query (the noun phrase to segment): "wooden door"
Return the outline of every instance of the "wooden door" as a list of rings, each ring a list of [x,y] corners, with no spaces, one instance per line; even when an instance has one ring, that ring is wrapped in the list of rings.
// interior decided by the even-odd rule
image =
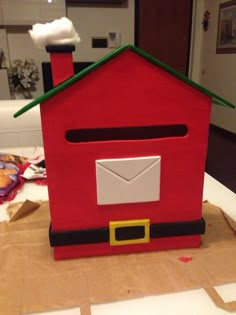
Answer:
[[[135,37],[136,45],[156,58],[167,64],[183,74],[188,75],[189,57],[191,33],[192,9],[192,4],[193,0],[136,0],[135,3],[136,16]]]

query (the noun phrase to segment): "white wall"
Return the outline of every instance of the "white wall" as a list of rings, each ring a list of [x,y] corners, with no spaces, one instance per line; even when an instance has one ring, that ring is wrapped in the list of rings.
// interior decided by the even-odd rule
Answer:
[[[82,61],[95,61],[104,56],[112,50],[109,48],[91,48],[91,41],[92,37],[108,37],[108,32],[121,32],[121,44],[127,43],[134,44],[134,0],[128,0],[128,7],[97,7],[67,7],[67,17],[72,20],[76,29],[79,33],[81,38],[81,42],[78,46],[78,50],[77,55],[75,52],[75,59]]]
[[[126,43],[134,44],[134,0],[128,0],[128,7],[83,7],[67,7],[67,17],[72,20],[73,23],[81,38],[81,42],[78,46],[74,55],[74,61],[95,61],[113,50],[110,48],[91,48],[91,37],[107,37],[109,32],[117,31],[121,33],[121,44]],[[43,50],[36,48],[27,31],[32,27],[24,27],[12,27],[7,29],[7,34],[10,58],[10,60],[20,59],[33,58],[39,69],[40,73],[40,79],[37,83],[37,91],[32,93],[34,98],[42,94],[43,92],[43,85],[41,69],[41,62],[49,60],[49,55]]]
[[[196,42],[193,44],[199,49],[192,54],[196,56],[193,62],[193,79],[197,79],[200,84],[219,95],[236,104],[236,53],[232,54],[216,54],[216,46],[219,4],[226,1],[224,0],[195,0],[198,1],[196,14],[198,18],[198,25],[195,25]],[[215,105],[214,104],[212,111],[211,122],[216,125],[232,132],[236,133],[236,110],[233,110]],[[203,15],[207,9],[210,13],[209,28],[207,32],[203,32],[200,22],[202,21]],[[201,43],[201,47],[200,49],[197,41],[200,39]]]

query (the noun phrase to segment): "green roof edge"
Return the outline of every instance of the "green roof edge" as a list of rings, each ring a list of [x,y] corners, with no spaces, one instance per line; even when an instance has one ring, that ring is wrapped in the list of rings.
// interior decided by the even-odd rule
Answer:
[[[75,82],[93,70],[102,65],[122,52],[127,49],[130,49],[142,56],[154,64],[159,66],[176,77],[196,88],[202,92],[213,98],[213,101],[217,104],[224,106],[228,106],[232,108],[236,107],[230,102],[193,81],[166,64],[153,57],[149,54],[138,48],[130,44],[126,44],[113,51],[109,54],[100,59],[96,62],[63,82],[59,85],[40,96],[22,108],[14,114],[15,118],[21,115],[35,106],[43,102],[57,93],[61,91]]]

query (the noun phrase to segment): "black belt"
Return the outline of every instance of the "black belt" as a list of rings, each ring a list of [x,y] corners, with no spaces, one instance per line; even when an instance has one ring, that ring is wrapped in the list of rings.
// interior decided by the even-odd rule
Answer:
[[[109,243],[110,235],[108,227],[86,229],[72,230],[52,231],[51,224],[49,230],[49,235],[50,245],[53,247],[71,245],[87,244],[96,243]],[[199,220],[177,222],[159,223],[154,223],[150,224],[150,238],[154,238],[171,237],[178,236],[197,235],[204,234],[205,230],[205,222],[203,218]],[[143,226],[128,226],[124,227],[120,227],[116,229],[116,239],[118,242],[124,240],[142,239],[144,235],[144,231]]]

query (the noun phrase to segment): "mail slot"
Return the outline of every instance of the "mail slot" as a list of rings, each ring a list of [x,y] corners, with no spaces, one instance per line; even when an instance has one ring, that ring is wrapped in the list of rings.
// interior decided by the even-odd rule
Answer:
[[[114,221],[110,221],[109,224],[109,242],[111,246],[120,245],[124,245],[142,243],[148,243],[150,240],[150,220],[148,219],[138,219],[140,220],[136,220]]]
[[[66,140],[72,143],[92,142],[107,141],[135,140],[137,141],[142,140],[166,138],[177,137],[183,137],[187,135],[188,129],[186,125],[180,124],[174,125],[168,125],[146,126],[133,127],[107,128],[81,129],[70,129],[65,132],[65,136]]]

